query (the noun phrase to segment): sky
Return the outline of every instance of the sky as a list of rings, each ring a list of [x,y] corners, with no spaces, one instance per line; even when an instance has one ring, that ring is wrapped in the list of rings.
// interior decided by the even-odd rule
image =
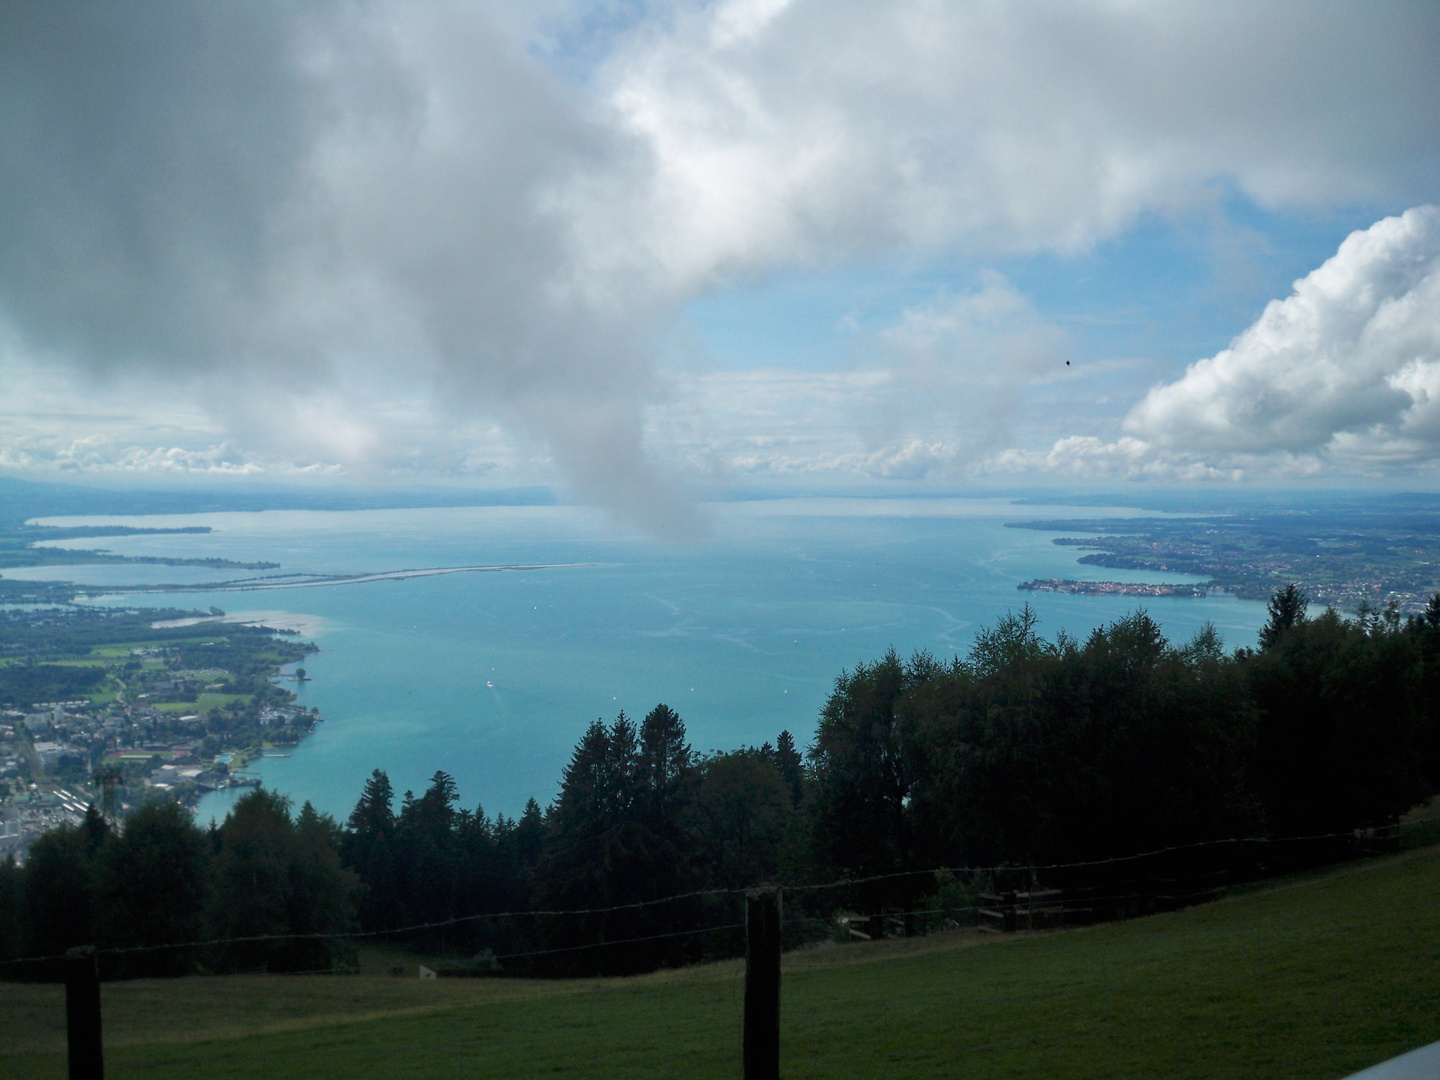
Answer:
[[[681,535],[704,527],[695,502],[740,491],[950,492],[1056,485],[1383,485],[1433,490],[1440,471],[1440,5],[1424,3],[1215,3],[776,0],[435,3],[320,0],[227,4],[0,1],[0,474],[82,482],[544,485],[654,532]]]

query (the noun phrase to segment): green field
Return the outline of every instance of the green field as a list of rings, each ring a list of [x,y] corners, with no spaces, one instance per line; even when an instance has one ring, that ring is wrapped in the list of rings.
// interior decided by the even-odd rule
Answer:
[[[784,969],[782,1074],[788,1077],[930,1078],[1277,1077],[1331,1080],[1440,1037],[1440,850],[1430,848],[1284,883],[1201,908],[1095,928],[1001,939],[964,930],[922,939],[818,948],[787,955]],[[734,962],[634,978],[567,982],[405,979],[381,976],[255,976],[105,985],[104,992],[108,1077],[596,1077],[739,1077],[742,969]],[[62,989],[0,984],[0,1074],[38,1078],[64,1076]]]
[[[253,695],[249,694],[230,694],[215,692],[203,692],[197,695],[197,700],[193,702],[173,702],[157,703],[152,706],[158,711],[182,714],[196,713],[203,714],[213,707],[222,707],[235,702],[248,702]]]
[[[56,666],[79,667],[108,667],[108,661],[103,658],[93,656],[63,659],[63,658],[50,659],[45,662]]]
[[[140,641],[128,641],[118,644],[106,644],[93,646],[90,650],[90,655],[110,660],[130,660],[135,649],[162,647],[173,642],[172,638]],[[147,660],[142,661],[143,664],[158,667],[164,666],[163,661]]]

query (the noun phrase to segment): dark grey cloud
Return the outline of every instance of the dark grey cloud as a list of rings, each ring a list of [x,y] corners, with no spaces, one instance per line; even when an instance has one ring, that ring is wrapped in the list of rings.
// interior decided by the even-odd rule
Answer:
[[[152,3],[6,4],[0,11],[0,180],[7,198],[0,226],[0,307],[32,352],[105,371],[143,366],[199,383],[212,406],[237,426],[274,427],[255,414],[287,409],[273,399],[277,387],[339,385],[359,410],[386,403],[387,390],[428,390],[437,426],[485,411],[540,437],[582,494],[658,528],[688,527],[690,515],[639,450],[655,299],[648,285],[620,301],[595,294],[570,250],[571,207],[547,204],[548,193],[577,175],[624,172],[615,137],[586,116],[575,99],[473,9],[351,3]]]
[[[142,0],[136,3],[8,3],[0,7],[0,180],[6,204],[0,216],[0,301],[36,346],[99,362],[134,360],[203,362],[244,351],[249,326],[266,306],[271,264],[289,241],[281,232],[281,210],[297,197],[310,147],[322,120],[322,93],[299,64],[302,43],[323,19],[317,10],[282,3],[196,4]]]

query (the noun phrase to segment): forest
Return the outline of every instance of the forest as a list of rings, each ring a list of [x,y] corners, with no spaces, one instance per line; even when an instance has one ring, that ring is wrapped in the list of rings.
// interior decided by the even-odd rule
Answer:
[[[374,770],[344,823],[261,788],[241,798],[224,822],[205,830],[175,803],[148,803],[115,823],[92,808],[84,823],[42,836],[23,867],[0,865],[0,959],[54,956],[77,944],[99,945],[108,977],[205,971],[346,969],[362,942],[389,942],[451,957],[444,974],[633,972],[742,952],[742,889],[770,880],[786,886],[785,932],[792,945],[833,934],[836,914],[935,913],[973,909],[975,894],[1008,868],[1029,872],[1168,850],[1166,869],[1217,865],[1207,852],[1241,852],[1255,872],[1292,838],[1308,838],[1304,859],[1340,858],[1353,832],[1387,825],[1440,790],[1440,594],[1419,615],[1311,613],[1294,585],[1276,593],[1256,645],[1228,651],[1212,628],[1174,645],[1143,610],[1092,631],[1086,639],[1041,637],[1028,606],[982,631],[965,657],[888,654],[839,675],[804,754],[787,731],[763,746],[697,755],[676,712],[662,703],[637,722],[623,714],[583,732],[548,808],[531,801],[516,819],[460,807],[453,779],[438,770],[424,792],[396,794],[384,770]],[[41,978],[45,965],[7,964],[0,976]]]

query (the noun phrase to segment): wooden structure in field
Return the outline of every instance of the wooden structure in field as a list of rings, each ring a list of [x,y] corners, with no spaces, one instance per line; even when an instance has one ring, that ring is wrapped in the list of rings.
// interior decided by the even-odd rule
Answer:
[[[1063,890],[1030,888],[1025,890],[1014,890],[997,893],[982,893],[979,897],[980,928],[984,930],[1010,932],[1056,927],[1066,923]]]

